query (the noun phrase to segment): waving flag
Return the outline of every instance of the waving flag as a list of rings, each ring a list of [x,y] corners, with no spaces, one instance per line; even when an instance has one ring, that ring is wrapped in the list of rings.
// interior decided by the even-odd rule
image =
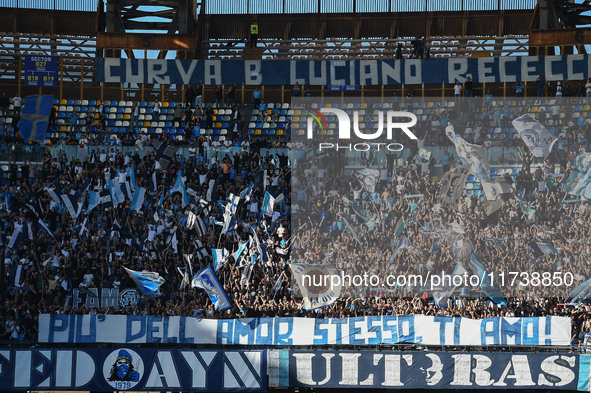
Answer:
[[[180,290],[182,291],[186,287],[190,285],[190,279],[189,274],[187,270],[187,267],[178,267],[177,265],[177,270],[181,276],[182,278],[180,286]]]
[[[73,219],[76,220],[80,211],[78,204],[79,195],[73,194],[75,195],[62,194],[61,197],[67,210]]]
[[[89,235],[89,226],[88,217],[85,217],[78,229],[78,234],[79,232],[80,236],[87,237],[88,239]]]
[[[192,282],[193,286],[205,289],[216,309],[223,311],[232,307],[232,306],[223,288],[220,284],[211,267],[208,265],[196,274]]]
[[[214,270],[217,272],[226,262],[229,255],[229,253],[225,248],[221,249],[217,249],[213,248],[212,251]]]
[[[236,212],[240,199],[240,197],[230,193],[228,200],[225,206],[224,216],[225,215],[234,215]]]
[[[343,202],[351,206],[356,215],[364,221],[367,227],[368,231],[372,231],[376,228],[377,224],[375,217],[371,214],[365,209],[361,206],[345,197],[342,197]]]
[[[107,187],[110,192],[112,201],[114,206],[116,206],[120,203],[122,203],[126,200],[124,194],[121,189],[119,181],[115,179],[110,179],[107,185]]]
[[[466,180],[470,173],[471,165],[463,165],[457,167],[450,171],[445,173],[441,181],[440,190],[440,203],[442,207],[449,207],[457,205],[462,195]]]
[[[43,141],[48,127],[49,118],[51,111],[53,99],[53,95],[45,95],[41,96],[31,96],[25,97],[20,119],[18,124],[18,128],[21,135],[25,142]]]
[[[125,270],[137,286],[143,296],[150,299],[156,298],[162,295],[159,291],[160,286],[165,282],[164,278],[155,272],[150,272],[146,271],[138,272],[124,267]]]
[[[251,198],[253,189],[254,187],[254,183],[251,181],[247,188],[246,188],[240,193],[239,197],[240,199],[246,201],[244,202],[249,202]]]
[[[582,196],[588,199],[591,199],[591,153],[580,153],[576,158],[571,172],[564,185],[564,191],[571,195]]]
[[[584,301],[588,301],[591,297],[591,279],[589,279],[584,282],[580,284],[571,291],[566,299],[566,303],[570,305],[578,305]]]
[[[345,225],[346,229],[348,229],[351,233],[351,234],[358,244],[362,245],[362,242],[358,234],[352,226],[351,224],[344,214],[338,213],[338,215],[341,219]]]
[[[182,207],[184,208],[190,203],[191,199],[190,195],[187,191],[186,186],[183,180],[182,172],[179,172],[177,176],[176,182],[170,190],[170,195],[174,194],[176,192],[180,192],[182,196]]]
[[[240,256],[244,251],[247,247],[249,243],[248,239],[247,241],[243,242],[240,242],[240,243],[237,250],[232,254],[232,256],[236,262],[240,257]]]
[[[282,271],[276,282],[273,287],[273,291],[276,292],[281,288],[283,281],[284,276],[285,278],[285,271]]]
[[[87,215],[97,206],[100,204],[100,196],[99,192],[91,191],[90,192],[89,191],[90,195],[89,201],[88,208],[86,212]]]
[[[395,249],[389,261],[389,265],[391,266],[399,252],[404,249],[411,249],[413,248],[412,244],[409,239],[405,236],[401,236],[396,243]]]
[[[514,192],[514,189],[508,184],[494,181],[490,182],[483,181],[481,184],[485,194],[487,200],[497,200],[501,194],[510,194]]]
[[[297,283],[304,300],[304,306],[306,310],[312,310],[333,304],[340,296],[342,285],[339,272],[333,265],[329,264],[319,265],[321,264],[301,264],[293,263],[289,265],[292,271],[292,274]],[[330,280],[334,277],[338,277],[340,280]],[[327,277],[326,283],[322,280]]]
[[[374,169],[365,168],[356,172],[356,176],[363,186],[363,187],[367,192],[371,193],[375,192],[375,188],[380,176],[380,172],[378,170]]]
[[[548,243],[538,242],[530,242],[529,246],[530,246],[533,252],[536,259],[544,257],[552,253],[558,253],[558,250],[552,245]]]
[[[469,164],[471,167],[471,173],[482,181],[490,181],[490,165],[485,150],[480,146],[468,143],[458,135],[456,135],[453,127],[450,123],[446,128],[445,132],[448,137],[454,144],[456,148],[456,151],[463,164]]]
[[[193,243],[195,247],[195,249],[194,251],[197,255],[199,259],[202,259],[208,256],[209,255],[207,249],[202,243],[200,240],[195,240]]]
[[[264,215],[271,216],[273,215],[273,209],[275,200],[273,196],[268,192],[266,192],[264,197],[262,206],[261,211]]]
[[[178,148],[168,145],[157,140],[152,140],[151,142],[155,150],[155,158],[158,162],[163,170],[166,170],[177,152]]]
[[[501,291],[495,286],[491,283],[489,274],[484,266],[480,261],[478,257],[472,252],[469,260],[474,274],[481,278],[480,289],[495,303],[507,306],[506,305],[506,302],[503,297]]]
[[[142,208],[144,201],[146,190],[145,188],[140,187],[136,187],[131,205],[130,206],[130,210],[137,211],[138,211]]]
[[[545,160],[550,153],[554,144],[556,143],[558,139],[551,135],[545,127],[533,118],[530,114],[526,114],[512,121],[513,125],[526,145],[535,157]]]

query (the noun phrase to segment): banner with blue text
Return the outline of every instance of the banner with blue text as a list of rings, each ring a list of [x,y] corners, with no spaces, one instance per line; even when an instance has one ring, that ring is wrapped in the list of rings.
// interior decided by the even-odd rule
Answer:
[[[32,349],[28,348],[0,348],[0,385],[3,391],[10,390],[26,391],[35,390],[69,390],[102,391],[127,390],[156,391],[240,391],[265,392],[267,385],[266,354],[264,350],[236,350],[144,349],[120,347],[107,349],[87,348]]]
[[[270,387],[354,388],[413,389],[517,389],[576,390],[589,391],[589,376],[590,356],[576,354],[480,352],[467,353],[459,352],[404,352],[400,353],[383,351],[308,351],[268,350],[267,356]]]
[[[196,84],[201,82],[207,85],[223,84],[254,85],[300,85],[346,86],[455,83],[456,80],[462,82],[469,76],[476,82],[483,83],[527,81],[535,81],[541,74],[546,81],[582,80],[591,76],[591,56],[586,54],[576,54],[560,56],[521,56],[499,57],[390,60],[338,60],[316,61],[242,60],[182,60],[102,58],[96,59],[96,81],[114,83],[181,84]]]
[[[568,345],[570,341],[571,326],[569,317],[488,318],[479,320],[475,319],[438,316],[401,316],[389,315],[334,319],[292,318],[202,319],[187,317],[162,317],[138,315],[73,315],[41,314],[39,320],[39,343],[180,343],[277,346],[286,345],[363,345],[407,343],[417,343],[431,345],[519,345],[527,346]]]

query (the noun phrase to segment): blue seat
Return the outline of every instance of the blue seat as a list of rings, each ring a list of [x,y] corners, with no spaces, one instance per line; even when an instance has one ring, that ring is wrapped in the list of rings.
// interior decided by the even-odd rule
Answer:
[[[168,121],[166,122],[165,123],[165,127],[170,128],[174,127],[173,126],[172,122]]]
[[[147,107],[147,103],[143,101],[140,103],[140,107]]]
[[[59,99],[54,99],[52,103],[54,105],[59,105]]]
[[[58,114],[58,118],[65,118],[65,113],[63,112],[59,112]]]
[[[68,99],[67,101],[67,105],[69,106],[73,106],[74,104],[74,100],[72,99]]]
[[[123,107],[118,107],[117,109],[117,113],[123,113],[125,112],[125,108]]]
[[[97,101],[95,100],[90,100],[89,105],[91,106],[95,106],[97,105]]]
[[[88,108],[87,106],[83,106],[80,108],[80,112],[84,113],[88,112]]]

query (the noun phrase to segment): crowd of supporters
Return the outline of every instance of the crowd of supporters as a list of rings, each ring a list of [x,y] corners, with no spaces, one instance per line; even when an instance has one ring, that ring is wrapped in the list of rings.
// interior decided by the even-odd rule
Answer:
[[[41,163],[10,164],[10,175],[0,189],[1,234],[4,246],[3,302],[0,311],[4,325],[3,338],[15,340],[35,339],[39,313],[102,313],[176,315],[210,318],[295,316],[321,318],[393,314],[445,315],[466,317],[571,315],[574,338],[591,330],[586,306],[575,307],[563,305],[568,290],[588,278],[588,263],[591,252],[591,212],[588,201],[574,198],[561,190],[577,153],[589,151],[589,144],[577,144],[577,135],[588,140],[589,125],[565,121],[561,148],[554,151],[545,163],[536,163],[528,150],[521,150],[522,167],[514,174],[506,173],[502,179],[515,190],[505,197],[503,209],[492,217],[483,210],[484,194],[466,193],[452,210],[443,208],[438,203],[440,179],[433,168],[453,169],[457,164],[449,142],[435,132],[429,138],[449,146],[449,156],[438,162],[421,157],[417,144],[409,147],[412,153],[403,162],[388,154],[374,193],[367,192],[355,172],[344,172],[335,153],[291,164],[283,150],[261,152],[263,148],[287,148],[297,155],[291,142],[263,139],[242,144],[248,137],[237,137],[234,153],[216,153],[221,146],[200,137],[195,139],[196,151],[187,158],[178,154],[163,168],[145,137],[132,154],[115,149],[95,151],[82,160],[46,154]],[[331,263],[346,274],[406,275],[453,270],[458,261],[468,268],[472,250],[492,272],[570,272],[575,279],[572,287],[506,285],[502,290],[507,305],[496,304],[484,293],[474,292],[472,298],[453,297],[438,306],[430,292],[421,287],[346,287],[332,306],[307,312],[291,279],[289,261],[292,254],[312,263]],[[251,255],[248,251],[235,261],[232,256],[216,273],[234,307],[218,312],[203,289],[182,286],[183,276],[176,270],[190,259],[193,273],[212,262],[211,248],[233,251],[252,236],[267,246],[268,260],[257,260],[251,274],[244,274]],[[74,307],[71,302],[72,288],[131,288],[135,286],[123,268],[158,272],[165,280],[160,297],[117,309]],[[143,207],[137,211],[130,209],[131,195],[115,207],[97,206],[88,213],[88,190],[105,191],[107,182],[129,172],[133,167],[135,186],[147,189]],[[234,233],[221,235],[224,206],[230,194],[239,195],[252,183],[254,187],[249,201],[241,200],[237,212],[238,223]],[[392,264],[389,259],[396,247],[398,224],[404,216],[404,234],[413,245],[400,251]],[[558,251],[537,259],[529,243],[550,240]],[[191,195],[191,204],[184,207],[182,193],[169,193],[180,172]],[[284,198],[269,216],[261,213],[265,192]],[[188,212],[199,214],[207,226],[205,234],[186,227]],[[353,208],[353,203],[377,217],[377,228],[370,230]],[[75,218],[64,204],[61,195],[76,195],[82,207]],[[12,235],[20,230],[26,236],[8,248]],[[442,110],[432,114],[433,119],[447,119],[449,112]],[[532,218],[521,208],[523,202],[536,213]],[[198,210],[194,207],[207,200],[209,208]],[[343,222],[343,216],[352,223],[351,230]],[[81,227],[85,217],[89,226]],[[201,244],[209,255],[203,256]]]

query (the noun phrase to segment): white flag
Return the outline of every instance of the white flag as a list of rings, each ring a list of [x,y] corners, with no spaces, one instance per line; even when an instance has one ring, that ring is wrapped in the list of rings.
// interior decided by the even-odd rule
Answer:
[[[303,296],[305,310],[311,310],[327,306],[333,304],[337,299],[341,292],[342,284],[338,270],[333,265],[327,264],[323,265],[315,264],[300,264],[292,263],[290,266],[293,275]]]
[[[554,144],[557,142],[557,139],[541,124],[533,118],[530,114],[526,114],[512,121],[513,125],[526,145],[535,157],[545,160],[550,153]]]

